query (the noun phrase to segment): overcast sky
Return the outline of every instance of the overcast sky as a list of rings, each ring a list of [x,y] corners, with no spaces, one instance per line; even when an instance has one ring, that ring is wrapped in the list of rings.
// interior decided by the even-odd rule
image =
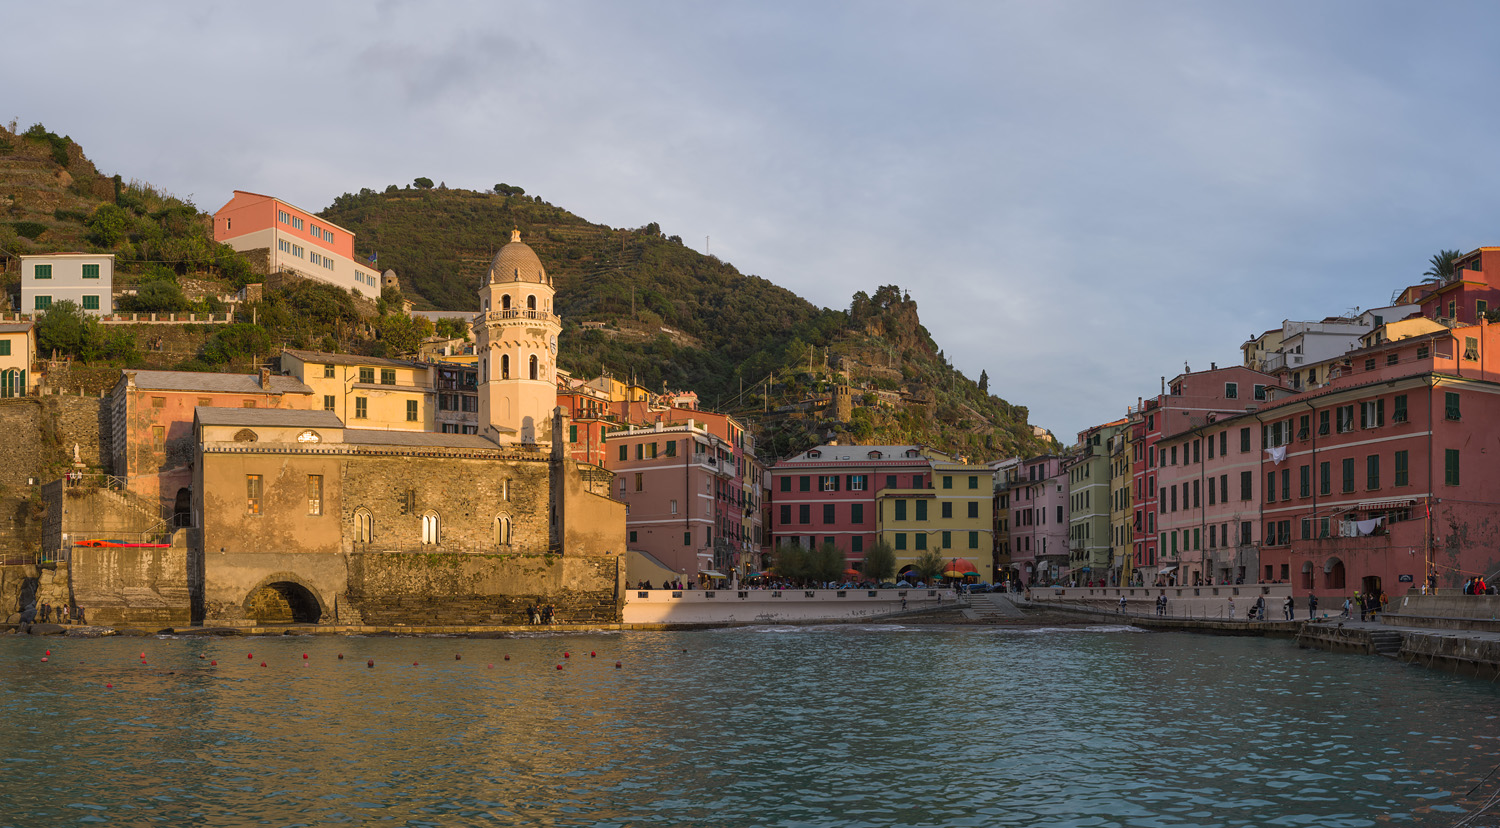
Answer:
[[[1070,444],[1079,429],[1113,419],[1184,368],[1237,362],[1243,340],[1278,324],[1388,304],[1393,292],[1418,278],[1437,249],[1500,243],[1493,219],[1500,52],[1482,45],[1500,21],[1500,7],[1482,3],[817,2],[689,3],[630,2],[80,3],[7,4],[1,117],[71,135],[103,171],[142,179],[214,211],[238,188],[275,194],[309,210],[323,209],[337,194],[425,177],[479,190],[505,181],[598,223],[631,228],[649,223],[825,306],[846,309],[853,292],[897,283],[917,300],[924,323],[964,374],[990,373],[991,388]]]

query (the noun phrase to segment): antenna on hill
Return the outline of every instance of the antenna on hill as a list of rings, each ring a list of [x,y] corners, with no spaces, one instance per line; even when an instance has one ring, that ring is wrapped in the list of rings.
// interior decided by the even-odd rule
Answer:
[[[705,238],[705,255],[711,255],[710,240],[710,236],[706,235]]]

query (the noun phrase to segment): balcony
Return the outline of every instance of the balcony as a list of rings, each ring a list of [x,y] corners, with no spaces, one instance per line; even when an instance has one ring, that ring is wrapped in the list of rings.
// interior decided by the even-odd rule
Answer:
[[[548,322],[560,325],[560,319],[557,315],[544,311],[525,309],[508,309],[493,311],[484,314],[484,322],[494,322],[515,320]]]

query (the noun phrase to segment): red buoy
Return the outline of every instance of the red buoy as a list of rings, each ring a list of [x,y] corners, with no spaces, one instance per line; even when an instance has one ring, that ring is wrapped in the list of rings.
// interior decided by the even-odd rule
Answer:
[[[140,658],[144,659],[146,658],[146,654],[143,652],[141,653],[140,654]]]
[[[374,667],[374,663],[373,659],[371,659],[367,661],[367,667],[372,668]]]
[[[413,667],[418,666],[418,664],[417,662],[413,662]]]
[[[47,650],[45,654],[49,656],[52,654],[50,650],[51,649]]]
[[[213,661],[211,661],[211,666],[217,666],[217,661],[215,660]]]
[[[457,661],[462,659],[461,654],[456,654],[455,653],[454,658]]]
[[[510,661],[510,657],[507,653],[504,657],[504,660],[508,661],[509,659]]]
[[[305,660],[309,658],[308,654],[303,652],[302,657]]]
[[[262,667],[266,667],[266,663],[265,662],[261,662],[260,666]]]
[[[617,661],[615,664],[615,669],[620,669],[622,665],[620,664],[622,663]]]
[[[253,659],[253,653],[247,653],[247,659]]]
[[[340,661],[344,659],[344,655],[340,652],[337,656],[337,657]]]
[[[559,664],[555,665],[557,670],[561,670],[563,669],[563,665],[559,663]]]
[[[493,669],[493,664],[488,664],[487,667],[487,669]]]
[[[111,684],[106,684],[106,689],[112,689],[113,685]]]
[[[563,653],[565,659],[570,658],[570,653],[566,652]]]
[[[41,658],[41,662],[48,662],[49,659],[45,656]]]
[[[591,658],[596,657],[596,652],[592,651],[591,650],[590,655]]]

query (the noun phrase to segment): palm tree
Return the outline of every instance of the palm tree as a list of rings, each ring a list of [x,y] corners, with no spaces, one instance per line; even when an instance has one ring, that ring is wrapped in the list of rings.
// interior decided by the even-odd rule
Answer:
[[[1437,254],[1431,257],[1428,270],[1424,272],[1423,283],[1446,283],[1453,280],[1456,276],[1455,263],[1458,257],[1462,255],[1459,250],[1442,250]]]

